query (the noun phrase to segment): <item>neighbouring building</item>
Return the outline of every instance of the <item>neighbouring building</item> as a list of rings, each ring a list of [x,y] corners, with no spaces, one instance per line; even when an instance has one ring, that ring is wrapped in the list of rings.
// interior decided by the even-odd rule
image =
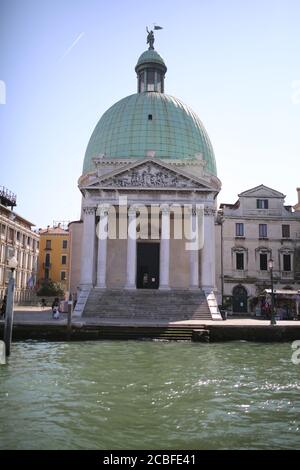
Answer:
[[[233,204],[220,204],[218,219],[216,244],[217,260],[217,284],[220,304],[223,296],[223,303],[237,313],[250,312],[254,310],[260,296],[264,290],[270,288],[270,271],[268,267],[269,259],[273,259],[274,288],[278,291],[291,291],[295,293],[300,289],[300,211],[294,211],[291,206],[284,205],[285,195],[268,187],[261,185],[238,194],[238,200]],[[295,207],[300,207],[300,199]]]
[[[71,282],[73,290],[77,284],[80,294],[76,308],[75,315],[96,314],[105,309],[114,313],[122,307],[124,315],[130,306],[132,316],[142,309],[136,302],[142,302],[144,315],[157,315],[170,314],[188,315],[187,310],[190,305],[191,318],[204,318],[196,307],[202,302],[206,318],[220,318],[215,296],[215,239],[216,197],[222,185],[217,175],[215,156],[209,137],[201,121],[194,111],[177,98],[166,94],[164,84],[167,68],[163,59],[154,49],[152,40],[147,40],[151,47],[139,56],[135,69],[137,76],[137,92],[122,99],[106,111],[99,121],[90,139],[85,155],[82,174],[78,182],[82,197],[81,225],[72,239],[74,243],[77,236],[81,241],[81,260],[73,263],[76,280]],[[188,236],[179,238],[176,231],[186,223],[189,231],[197,231],[198,224],[203,222],[204,245],[197,249],[187,249]],[[103,230],[109,232],[109,236],[103,236]],[[72,252],[78,257],[77,248]],[[198,218],[202,210],[203,217]]]
[[[40,250],[38,264],[38,281],[40,285],[44,280],[45,281],[49,280],[60,283],[63,290],[68,291],[69,276],[70,252],[70,237],[69,230],[59,225],[51,227],[49,226],[45,229],[39,229],[40,241]]]
[[[15,302],[21,302],[28,301],[32,298],[36,282],[37,268],[37,262],[39,251],[39,234],[32,230],[34,224],[13,211],[16,204],[16,196],[5,188],[0,186],[0,299],[4,298],[11,272],[8,266],[8,260],[15,256],[18,262],[15,274]]]

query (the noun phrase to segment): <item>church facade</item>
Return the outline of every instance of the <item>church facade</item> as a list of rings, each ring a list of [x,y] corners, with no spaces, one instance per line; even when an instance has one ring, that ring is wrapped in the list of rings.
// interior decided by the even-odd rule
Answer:
[[[215,298],[216,279],[215,268],[215,241],[216,197],[222,186],[217,176],[214,152],[208,136],[198,116],[187,106],[178,99],[164,93],[164,82],[167,68],[161,56],[154,50],[153,45],[139,57],[135,70],[137,74],[137,93],[120,100],[104,113],[93,132],[86,151],[82,174],[79,180],[79,188],[82,194],[80,271],[79,276],[79,294],[75,312],[78,316],[83,315],[90,298],[98,292],[99,305],[94,303],[94,310],[101,310],[101,294],[109,291],[131,293],[131,300],[135,292],[150,294],[159,302],[159,293],[172,293],[173,299],[185,292],[193,292],[193,300],[205,297],[210,318],[220,318]]]

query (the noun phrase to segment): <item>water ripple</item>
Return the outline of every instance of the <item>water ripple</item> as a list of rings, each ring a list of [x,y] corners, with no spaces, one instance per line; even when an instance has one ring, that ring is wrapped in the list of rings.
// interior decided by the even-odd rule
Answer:
[[[261,344],[242,342],[208,345],[184,343],[150,342],[104,342],[65,343],[27,342],[13,344],[12,353],[9,364],[0,368],[0,449],[222,449],[293,449],[299,446],[300,423],[298,418],[300,409],[299,392],[300,387],[299,368],[290,362],[291,349],[289,344]]]

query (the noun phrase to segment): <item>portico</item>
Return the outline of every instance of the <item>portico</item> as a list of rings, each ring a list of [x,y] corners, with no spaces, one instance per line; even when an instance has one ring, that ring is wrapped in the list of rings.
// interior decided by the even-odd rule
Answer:
[[[215,285],[214,263],[209,261],[214,259],[214,225],[215,209],[214,196],[217,188],[207,186],[207,182],[195,177],[180,176],[179,171],[169,170],[170,181],[176,175],[176,185],[181,184],[181,191],[170,182],[165,188],[156,189],[155,173],[159,166],[163,175],[166,170],[165,164],[161,166],[160,162],[149,159],[135,167],[135,173],[148,170],[147,174],[154,176],[148,183],[142,182],[140,186],[131,187],[130,169],[123,169],[112,176],[106,175],[91,181],[81,180],[82,188],[87,196],[83,209],[83,239],[81,283],[103,289],[108,288],[134,289],[141,288],[151,288],[163,290],[176,289],[213,289]],[[204,232],[204,244],[200,239]],[[125,181],[130,184],[125,189]],[[146,253],[152,251],[152,256]],[[119,258],[116,262],[116,252]]]

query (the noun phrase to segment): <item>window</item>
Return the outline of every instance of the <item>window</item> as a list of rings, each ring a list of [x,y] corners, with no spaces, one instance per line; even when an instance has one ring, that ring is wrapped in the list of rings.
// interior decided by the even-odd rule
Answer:
[[[152,120],[152,114],[148,114],[148,120]]]
[[[291,271],[291,255],[289,254],[284,254],[283,257],[283,270],[286,271]]]
[[[67,240],[63,240],[62,243],[62,247],[63,249],[67,249],[68,241]]]
[[[61,281],[67,280],[66,279],[66,272],[65,271],[61,271]]]
[[[290,225],[282,225],[282,238],[290,238]]]
[[[267,254],[265,254],[261,253],[260,256],[260,270],[263,271],[267,271],[268,269],[268,261]]]
[[[66,263],[67,265],[67,256],[63,255],[61,258],[61,264],[65,265]]]
[[[164,77],[162,73],[157,72],[157,83],[156,90],[157,92],[161,92],[165,91],[163,89],[163,81]]]
[[[147,72],[147,91],[154,91],[155,89],[155,71],[152,69],[148,69]]]
[[[9,228],[8,235],[8,239],[9,241],[13,241],[14,232],[12,228]]]
[[[139,93],[143,93],[145,90],[145,76],[144,72],[141,72],[139,75]]]
[[[236,223],[236,237],[243,237],[244,235],[244,224],[242,223]]]
[[[239,270],[244,270],[244,253],[236,253],[236,269]]]
[[[48,268],[50,267],[50,254],[46,254],[45,259],[45,267]]]
[[[6,269],[5,272],[5,283],[8,283],[10,279],[11,273],[10,269]]]
[[[20,232],[18,231],[16,235],[17,241],[20,241]]]
[[[46,249],[51,249],[51,240],[46,240]]]
[[[259,224],[259,238],[267,238],[267,224]]]
[[[268,209],[268,200],[266,199],[257,199],[256,201],[256,205],[257,209]]]

